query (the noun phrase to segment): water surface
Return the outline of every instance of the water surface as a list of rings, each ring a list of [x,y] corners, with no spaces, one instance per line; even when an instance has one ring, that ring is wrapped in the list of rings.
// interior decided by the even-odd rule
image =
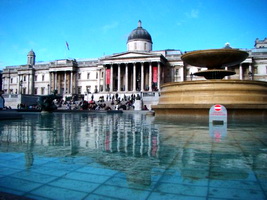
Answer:
[[[172,199],[267,199],[267,126],[265,120],[252,121],[252,119],[240,121],[230,120],[226,127],[212,126],[205,119],[161,118],[134,113],[114,114],[81,113],[71,114],[54,113],[45,115],[37,114],[26,114],[23,120],[0,121],[0,191],[35,199],[139,199],[143,200]]]

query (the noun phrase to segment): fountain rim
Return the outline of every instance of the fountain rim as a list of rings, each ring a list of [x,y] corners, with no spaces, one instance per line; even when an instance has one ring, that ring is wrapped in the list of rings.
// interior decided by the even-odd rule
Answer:
[[[201,64],[196,64],[196,62],[191,62],[187,60],[193,56],[196,56],[205,55],[206,58],[211,59],[210,57],[217,55],[217,56],[221,54],[221,55],[229,53],[236,54],[236,55],[239,54],[240,56],[239,61],[234,61],[232,60],[227,63],[224,62],[223,61],[222,66],[213,66],[214,67],[222,67],[224,65],[226,65],[231,66],[241,62],[247,58],[249,55],[249,53],[245,51],[237,49],[227,49],[221,48],[223,49],[211,49],[197,50],[189,52],[186,53],[181,56],[181,59],[188,64],[200,67],[205,67],[209,68],[210,67],[206,65],[208,64],[199,63]],[[230,54],[229,56],[231,56]],[[240,61],[241,59],[242,61]]]
[[[210,79],[206,80],[194,80],[190,81],[176,82],[169,82],[162,85],[161,86],[162,89],[167,87],[183,85],[189,85],[206,84],[222,83],[229,84],[237,83],[248,84],[254,84],[258,85],[267,86],[267,82],[263,81],[251,80],[246,80],[232,79],[228,80],[214,79]]]

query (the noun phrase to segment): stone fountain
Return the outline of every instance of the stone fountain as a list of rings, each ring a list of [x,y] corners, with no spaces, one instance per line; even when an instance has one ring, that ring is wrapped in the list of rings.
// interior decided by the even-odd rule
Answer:
[[[235,74],[235,71],[224,70],[224,66],[232,66],[240,63],[248,57],[248,52],[242,51],[228,47],[229,48],[193,51],[185,54],[181,57],[184,62],[193,66],[205,67],[208,70],[204,70],[194,73],[195,76],[203,76],[208,80],[201,80],[167,83],[162,86],[161,90],[161,94],[158,105],[152,107],[157,115],[195,115],[208,116],[209,109],[212,105],[221,104],[225,106],[228,111],[228,115],[233,116],[248,115],[267,116],[267,83],[260,81],[246,80],[224,79],[225,76],[229,76]]]

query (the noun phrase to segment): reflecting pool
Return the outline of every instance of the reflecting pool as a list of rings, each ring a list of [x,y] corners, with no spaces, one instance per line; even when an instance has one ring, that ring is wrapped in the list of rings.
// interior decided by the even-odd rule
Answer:
[[[23,120],[0,121],[0,192],[3,192],[34,199],[131,199],[135,200],[182,199],[267,199],[267,124],[265,120],[252,121],[252,119],[242,121],[232,120],[228,121],[227,126],[211,125],[206,119],[160,118],[143,114],[125,112],[121,114],[91,113],[83,113],[25,114]]]

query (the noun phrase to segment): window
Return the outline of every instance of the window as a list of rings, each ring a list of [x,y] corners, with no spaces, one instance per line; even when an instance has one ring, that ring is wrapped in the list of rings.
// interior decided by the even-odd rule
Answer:
[[[34,80],[37,81],[37,75],[35,75]]]
[[[102,72],[101,75],[102,78],[104,78],[104,72]]]
[[[26,81],[26,76],[23,76],[23,80]]]
[[[45,76],[43,74],[42,77],[42,81],[44,81]]]
[[[41,95],[44,95],[45,88],[43,86],[41,89]]]
[[[176,69],[175,75],[178,76],[179,74],[179,69]]]
[[[87,78],[89,81],[90,77],[90,73],[87,73]]]
[[[86,86],[86,90],[88,94],[91,93],[91,86]]]
[[[134,43],[134,48],[136,51],[137,47],[137,43]]]
[[[13,82],[13,78],[11,78],[10,81],[11,85]]]
[[[81,73],[78,73],[78,79],[81,79]]]
[[[144,43],[144,50],[147,50],[147,43]]]
[[[38,93],[38,88],[34,88],[34,94],[37,95]]]
[[[96,73],[96,79],[98,79],[98,70]]]
[[[82,87],[80,85],[78,88],[78,94],[81,94]]]

